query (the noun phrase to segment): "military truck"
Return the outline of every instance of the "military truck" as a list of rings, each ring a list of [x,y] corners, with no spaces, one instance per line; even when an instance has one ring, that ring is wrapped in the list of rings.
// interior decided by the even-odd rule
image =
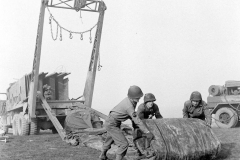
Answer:
[[[233,128],[237,126],[239,126],[240,114],[240,81],[236,81],[230,80],[225,82],[225,85],[221,86],[222,85],[211,85],[209,88],[208,93],[209,91],[209,95],[207,98],[207,103],[212,115],[215,114],[215,116],[212,116],[215,121],[216,125],[221,128]]]
[[[46,0],[41,0],[41,4],[38,25],[36,42],[33,63],[31,72],[9,86],[6,93],[7,95],[6,105],[1,105],[1,123],[4,128],[13,127],[13,135],[20,135],[37,134],[40,128],[43,129],[51,129],[55,132],[59,133],[63,140],[65,135],[64,133],[63,126],[64,120],[69,111],[74,107],[79,107],[87,110],[91,109],[94,88],[96,72],[100,67],[99,60],[99,51],[102,31],[104,14],[106,7],[105,2],[98,0],[73,0],[74,3],[68,4],[69,1],[60,3]],[[85,100],[70,100],[68,96],[68,78],[64,78],[71,73],[53,73],[48,75],[48,73],[39,73],[41,54],[43,32],[45,9],[51,7],[65,9],[70,9],[74,11],[83,11],[94,12],[99,14],[98,20],[96,26],[96,33],[93,42],[93,46],[90,59],[84,91],[82,96]],[[92,29],[82,32],[76,32],[82,36],[85,33],[90,32],[90,36]],[[98,113],[99,116],[104,118],[106,116],[97,111],[93,111]],[[73,32],[64,29],[70,33],[70,38],[71,40]],[[50,21],[54,20],[53,16],[50,14]],[[61,26],[57,26],[63,28]]]
[[[47,115],[38,98],[36,101],[35,118],[31,117],[31,121],[29,124],[29,118],[28,113],[33,112],[30,110],[34,109],[28,106],[29,86],[31,78],[31,74],[29,74],[24,76],[16,82],[10,84],[6,94],[7,96],[7,100],[2,102],[0,107],[1,109],[1,121],[2,127],[6,132],[11,127],[13,131],[13,135],[19,135],[38,134],[40,129],[44,130],[48,129],[52,129],[53,133],[57,132],[52,123]],[[73,108],[77,103],[84,103],[80,100],[69,100],[68,91],[68,78],[65,77],[71,73],[54,73],[50,74],[41,72],[39,75],[38,82],[38,91],[40,91],[48,102],[51,107],[51,111],[57,118],[63,126],[66,115],[69,109]]]

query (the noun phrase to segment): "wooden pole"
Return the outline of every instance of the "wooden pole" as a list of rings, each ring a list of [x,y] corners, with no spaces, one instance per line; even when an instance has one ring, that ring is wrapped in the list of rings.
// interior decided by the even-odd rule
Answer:
[[[33,67],[31,75],[30,89],[28,99],[28,104],[30,116],[31,118],[35,118],[36,117],[35,113],[36,107],[36,98],[37,94],[38,80],[40,64],[41,48],[42,44],[43,28],[44,22],[45,8],[48,3],[48,0],[41,0],[41,5],[39,19],[37,34],[35,49],[33,65]]]
[[[91,107],[93,95],[95,79],[96,75],[97,63],[98,62],[100,43],[102,30],[104,14],[104,12],[106,9],[106,7],[103,1],[98,3],[100,3],[99,9],[100,11],[97,28],[95,36],[93,48],[92,53],[90,60],[89,69],[87,75],[87,77],[85,85],[84,93],[83,93],[85,100],[85,105],[89,107]]]

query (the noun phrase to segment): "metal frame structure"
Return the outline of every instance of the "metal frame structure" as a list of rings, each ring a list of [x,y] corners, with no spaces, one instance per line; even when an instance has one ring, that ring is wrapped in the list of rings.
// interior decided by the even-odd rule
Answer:
[[[107,116],[91,108],[94,88],[96,73],[99,57],[99,51],[102,31],[104,14],[106,7],[104,2],[100,0],[50,0],[41,0],[41,4],[39,18],[33,63],[33,65],[31,73],[22,77],[17,83],[13,83],[7,92],[8,99],[11,103],[6,106],[7,111],[4,115],[4,127],[13,127],[13,135],[20,135],[37,134],[40,129],[52,129],[53,133],[55,128],[56,129],[63,141],[65,138],[65,133],[62,125],[66,116],[71,112],[72,112],[71,107],[80,108],[86,110],[90,110],[103,119],[106,119]],[[41,54],[43,32],[45,11],[46,7],[52,7],[62,9],[71,9],[77,11],[86,11],[99,13],[98,22],[94,27],[97,25],[93,46],[88,69],[83,96],[85,100],[84,105],[82,100],[68,100],[68,79],[63,77],[70,73],[54,73],[46,76],[47,73],[39,73]],[[53,99],[45,98],[46,91],[43,90],[43,83],[54,88]],[[50,124],[49,119],[51,120],[52,124]],[[73,110],[77,112],[77,109]]]
[[[103,1],[91,0],[51,0],[49,4],[49,0],[41,0],[41,5],[39,19],[37,34],[35,51],[34,56],[32,72],[32,78],[30,83],[30,87],[28,99],[28,105],[30,113],[29,112],[30,119],[36,117],[35,113],[36,109],[36,105],[37,89],[40,64],[41,50],[44,21],[45,9],[47,7],[51,7],[63,9],[71,9],[79,11],[79,10],[83,11],[98,12],[99,16],[97,26],[94,42],[91,56],[86,80],[85,87],[83,95],[85,99],[85,105],[89,107],[91,107],[93,95],[94,86],[96,74],[97,65],[99,54],[100,43],[103,23],[104,13],[106,9],[105,3]],[[82,3],[82,6],[80,6],[76,7],[76,2],[78,2]],[[25,107],[23,111],[25,113],[26,109]]]
[[[74,0],[51,0],[49,4],[46,6],[50,7],[66,9],[80,10],[82,11],[99,12],[100,8],[100,7],[103,3],[103,1],[90,0],[86,0],[86,4],[85,2],[83,8],[76,8],[74,5],[76,1]]]

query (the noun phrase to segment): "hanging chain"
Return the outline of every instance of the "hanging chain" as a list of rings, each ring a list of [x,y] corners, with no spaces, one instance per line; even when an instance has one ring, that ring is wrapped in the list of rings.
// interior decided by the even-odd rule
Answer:
[[[92,43],[91,30],[89,31],[90,33],[90,38],[89,36],[90,43]]]
[[[62,41],[62,28],[60,26],[60,35],[59,40]]]
[[[62,41],[62,30],[64,30],[68,32],[69,32],[69,38],[71,39],[73,38],[73,34],[80,34],[80,39],[83,40],[83,34],[89,32],[90,32],[90,38],[89,36],[90,42],[91,43],[92,43],[92,39],[91,34],[92,29],[96,27],[98,25],[96,24],[92,27],[89,29],[85,31],[79,32],[69,30],[61,26],[58,22],[53,16],[50,11],[48,7],[47,8],[47,9],[50,15],[49,19],[49,23],[51,28],[51,32],[52,38],[54,41],[57,39],[58,35],[58,28],[60,28],[60,36],[59,40]],[[56,37],[54,39],[52,28],[52,21],[56,21],[55,22],[57,25]]]
[[[100,53],[99,51],[98,64],[98,71],[101,71],[102,65],[100,65]]]
[[[69,33],[69,38],[72,39],[73,37],[72,32]]]
[[[55,41],[57,39],[58,35],[58,28],[59,26],[57,22],[55,21],[57,25],[56,35],[54,39],[52,27],[52,21],[53,17],[51,15],[49,18],[49,22],[51,30],[51,35],[53,40]]]
[[[83,34],[81,32],[80,37],[80,39],[83,40]]]

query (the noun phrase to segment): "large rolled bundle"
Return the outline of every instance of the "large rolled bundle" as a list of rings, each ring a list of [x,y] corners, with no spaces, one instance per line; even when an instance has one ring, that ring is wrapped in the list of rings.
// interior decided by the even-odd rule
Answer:
[[[221,143],[215,135],[210,127],[206,126],[204,121],[197,119],[171,118],[165,118],[163,119],[154,119],[145,121],[146,125],[153,134],[154,134],[155,138],[151,142],[151,146],[155,153],[156,154],[155,159],[158,160],[174,159],[181,160],[186,160],[211,159],[217,156],[220,151],[221,147]]]
[[[165,118],[161,119],[155,119],[143,120],[149,130],[154,134],[154,139],[150,143],[150,145],[146,145],[146,138],[143,137],[136,140],[136,144],[139,149],[145,157],[142,158],[142,160],[198,160],[209,160],[215,158],[220,151],[221,147],[221,143],[220,142],[213,132],[212,129],[205,125],[204,121],[197,119],[171,118]],[[93,135],[91,134],[95,129],[90,130],[86,128],[86,133],[89,132],[88,134],[83,134],[80,138],[80,142],[85,146],[99,150],[101,150],[103,142],[104,136]],[[130,145],[127,153],[125,157],[126,160],[132,160],[136,158],[136,151],[129,135],[127,136]],[[117,146],[113,144],[111,148],[107,154],[113,156],[116,154]]]
[[[221,96],[219,95],[223,94],[224,88],[223,86],[217,85],[211,85],[208,90],[210,95],[215,96]]]

